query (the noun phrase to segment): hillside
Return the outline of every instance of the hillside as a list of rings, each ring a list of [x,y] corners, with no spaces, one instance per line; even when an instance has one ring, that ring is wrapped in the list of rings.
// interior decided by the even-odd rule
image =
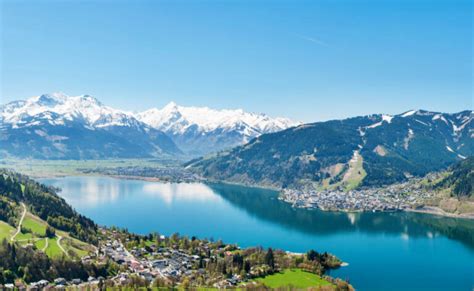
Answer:
[[[310,183],[326,188],[335,187],[350,189],[362,186],[383,185],[405,180],[412,176],[422,176],[429,172],[443,169],[456,162],[474,154],[473,111],[467,111],[451,114],[417,110],[393,116],[378,114],[302,125],[279,132],[260,136],[245,145],[217,155],[192,161],[186,164],[187,167],[202,174],[208,178],[243,183],[257,184],[284,188],[298,186]]]
[[[470,157],[452,166],[448,171],[447,176],[440,181],[435,184],[435,188],[438,190],[448,190],[451,194],[451,196],[459,198],[474,199],[474,157]]]
[[[94,252],[97,248],[90,243],[97,244],[97,227],[92,221],[78,214],[61,198],[56,195],[54,190],[38,183],[22,175],[1,169],[0,174],[0,259],[0,284],[11,283],[17,280],[32,282],[46,279],[51,281],[56,278],[63,277],[71,280],[75,278],[87,279],[90,275],[107,275],[107,265],[93,265],[88,262],[82,262],[81,258]]]
[[[57,195],[54,189],[39,183],[23,175],[6,170],[0,169],[0,219],[12,226],[18,225],[21,219],[20,213],[25,212],[29,221],[31,218],[33,226],[32,229],[44,228],[41,233],[45,231],[46,226],[48,225],[60,231],[69,233],[74,238],[91,243],[96,243],[97,239],[96,235],[97,227],[93,221],[79,214],[62,198]]]

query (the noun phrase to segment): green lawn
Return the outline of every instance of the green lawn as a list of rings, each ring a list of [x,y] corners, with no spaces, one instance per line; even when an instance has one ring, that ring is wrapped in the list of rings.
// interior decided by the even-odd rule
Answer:
[[[35,242],[35,245],[38,250],[42,250],[44,247],[46,243],[46,238],[42,239],[41,239]]]
[[[30,233],[24,233],[20,232],[15,238],[15,241],[24,241],[35,238],[34,234]]]
[[[50,238],[48,243],[48,247],[45,252],[47,256],[52,257],[59,257],[63,255],[64,254],[57,244],[57,239],[56,237],[54,238]]]
[[[0,221],[0,241],[4,241],[2,240],[5,239],[10,240],[11,235],[15,232],[15,228],[14,228],[5,222],[4,221]]]
[[[267,286],[271,288],[278,288],[287,286],[291,285],[296,288],[303,288],[314,287],[319,286],[332,285],[331,283],[323,279],[319,276],[315,274],[303,271],[299,269],[287,269],[282,272],[267,276],[263,278],[257,278],[255,281],[261,282]]]
[[[80,258],[89,254],[89,250],[90,252],[92,250],[89,245],[76,239],[69,237],[63,236],[65,237],[61,240],[61,244],[65,250],[69,253],[71,251],[77,255]]]
[[[28,213],[25,217],[21,226],[30,230],[35,234],[39,236],[45,236],[46,229],[47,225],[44,221],[40,221],[40,220],[34,217],[33,217]]]

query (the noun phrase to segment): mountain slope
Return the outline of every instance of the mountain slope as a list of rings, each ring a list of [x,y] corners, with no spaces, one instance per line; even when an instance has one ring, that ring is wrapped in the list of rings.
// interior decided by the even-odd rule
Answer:
[[[449,189],[452,196],[460,198],[467,198],[474,199],[474,157],[470,157],[450,167],[449,171],[447,176],[437,183],[436,183],[435,187],[437,190],[444,189]]]
[[[310,183],[326,187],[333,185],[351,188],[363,185],[367,186],[386,184],[404,180],[411,175],[420,176],[432,171],[444,168],[456,161],[474,155],[474,144],[473,115],[471,111],[465,111],[454,114],[439,113],[417,110],[393,116],[383,115],[374,115],[302,125],[279,132],[260,136],[245,145],[213,157],[190,162],[187,166],[210,178],[283,187],[294,186]]]
[[[284,118],[271,118],[264,114],[247,113],[240,109],[236,110],[216,110],[205,107],[187,107],[179,106],[172,102],[161,109],[154,108],[140,113],[136,115],[138,119],[152,127],[167,133],[182,150],[193,155],[203,155],[208,153],[230,148],[239,145],[243,144],[260,135],[266,133],[276,132],[298,124]]]
[[[0,156],[12,156],[24,158],[55,159],[85,159],[122,157],[120,158],[152,157],[181,154],[181,152],[167,135],[137,120],[132,114],[105,106],[96,99],[87,95],[71,97],[58,93],[53,94],[46,94],[23,101],[16,101],[0,106]]]

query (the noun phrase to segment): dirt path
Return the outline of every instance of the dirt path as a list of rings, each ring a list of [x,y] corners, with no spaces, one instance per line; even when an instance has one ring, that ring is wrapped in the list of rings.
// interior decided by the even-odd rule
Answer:
[[[45,252],[48,247],[49,243],[49,240],[47,236],[45,239],[46,240],[45,245],[42,249],[42,250],[40,251]]]
[[[63,237],[58,235],[56,235],[58,238],[57,243],[58,247],[62,250],[65,255],[69,257],[68,253],[66,251],[62,246],[60,243],[60,241],[61,241]]]
[[[21,203],[21,204],[23,208],[23,212],[17,228],[17,230],[13,236],[11,237],[11,241],[13,242],[16,236],[20,233],[21,229],[21,226],[25,217],[26,213],[27,212],[26,207],[24,203]]]

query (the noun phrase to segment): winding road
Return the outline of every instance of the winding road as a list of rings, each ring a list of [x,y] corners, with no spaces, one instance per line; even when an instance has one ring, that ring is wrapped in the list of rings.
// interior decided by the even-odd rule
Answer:
[[[21,204],[23,208],[23,212],[17,228],[17,230],[13,236],[11,237],[11,241],[13,242],[16,236],[20,233],[21,229],[21,226],[25,217],[27,211],[26,208],[25,204],[22,202]]]
[[[42,249],[42,252],[46,252],[46,250],[49,244],[49,240],[47,236],[45,239],[45,245]]]
[[[60,243],[60,241],[61,241],[63,237],[56,234],[57,238],[58,238],[57,243],[58,247],[62,250],[65,255],[69,257],[69,255],[66,251],[62,246]]]

